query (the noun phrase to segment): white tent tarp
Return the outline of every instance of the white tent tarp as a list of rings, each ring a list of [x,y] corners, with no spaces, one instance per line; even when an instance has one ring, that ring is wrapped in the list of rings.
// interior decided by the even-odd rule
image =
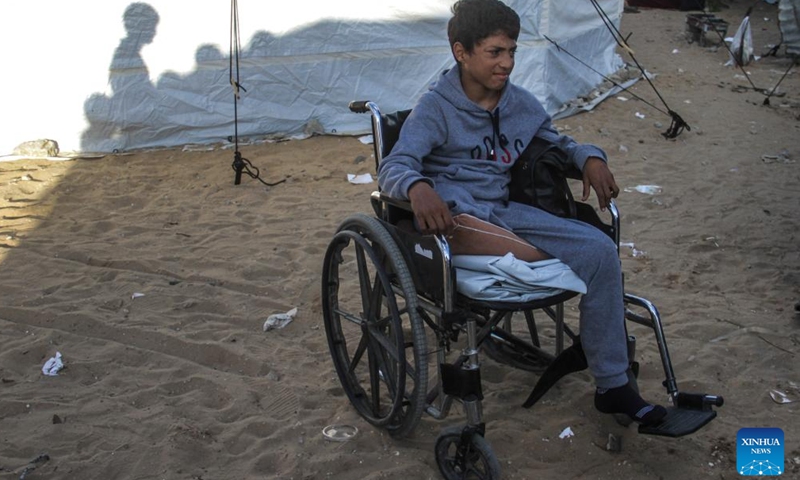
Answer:
[[[800,0],[780,0],[779,5],[779,22],[782,35],[782,42],[786,48],[787,55],[800,56]]]
[[[140,148],[224,141],[234,133],[233,91],[229,83],[231,3],[227,1],[189,3],[170,0],[89,2],[85,1],[31,0],[0,4],[0,60],[0,100],[5,118],[0,144],[0,154],[7,154],[21,142],[45,138],[57,140],[62,151],[105,152]],[[363,133],[369,126],[363,117],[349,112],[346,105],[353,99],[372,99],[386,111],[410,107],[440,72],[454,65],[445,34],[451,0],[346,0],[338,3],[303,0],[282,3],[239,0],[238,5],[242,51],[240,57],[241,99],[238,105],[240,137],[301,133],[310,120],[317,120],[326,133]],[[589,91],[603,79],[543,39],[545,35],[605,75],[622,67],[612,37],[590,2],[507,0],[523,20],[513,81],[534,92],[552,114],[565,102]],[[623,0],[600,0],[600,4],[617,25],[622,11]]]

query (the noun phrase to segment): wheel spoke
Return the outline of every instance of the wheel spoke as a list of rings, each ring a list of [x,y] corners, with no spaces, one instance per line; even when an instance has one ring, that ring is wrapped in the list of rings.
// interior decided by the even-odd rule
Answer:
[[[391,313],[397,309],[392,307],[392,301],[386,299],[388,314],[380,319],[382,302],[381,298],[382,294],[380,276],[376,275],[372,291],[374,296],[370,304],[372,310],[368,313],[365,331],[365,336],[369,337],[369,348],[374,354],[379,370],[385,377],[385,382],[393,397],[396,392],[395,384],[397,377],[396,372],[397,368],[392,366],[406,360],[400,358],[397,345],[391,338],[392,333],[391,325],[396,316]]]
[[[368,344],[368,340],[366,335],[363,335],[361,338],[348,367],[348,372],[352,374],[355,370],[359,363],[362,357],[364,352],[367,348]]]
[[[370,300],[372,296],[370,276],[365,253],[363,248],[360,244],[356,244],[356,259],[359,279],[359,283],[361,291],[362,311],[367,314],[366,318],[370,318],[368,313],[370,309]]]
[[[334,308],[333,311],[336,314],[342,317],[348,321],[355,324],[360,325],[364,323],[364,319],[357,315],[347,312],[346,312],[339,308]]]
[[[372,404],[372,410],[374,414],[379,414],[380,410],[380,370],[378,365],[377,354],[374,348],[368,348],[368,359],[370,375],[370,389]]]
[[[392,323],[394,320],[395,315],[393,315],[391,309],[390,309],[387,315],[380,318],[376,318],[372,323],[373,326],[379,327],[383,327]]]
[[[383,381],[392,398],[396,395],[397,389],[395,384],[397,376],[395,364],[390,361],[389,356],[392,347],[390,344],[390,349],[383,348],[381,340],[379,340],[380,336],[369,336],[374,342],[370,342],[371,362],[374,358],[378,370],[379,376]]]
[[[379,348],[391,356],[391,360],[398,363],[405,360],[400,358],[397,354],[397,346],[393,343],[391,339],[386,337],[381,330],[372,327],[368,327],[368,331],[371,339],[375,340],[374,348]]]
[[[482,460],[479,454],[476,454],[473,456],[478,457],[471,460],[467,460],[466,467],[467,472],[473,474],[479,478],[477,479],[483,480],[487,478],[485,471],[485,469],[481,469],[477,468],[477,463],[475,462],[480,462],[482,464],[481,460]]]

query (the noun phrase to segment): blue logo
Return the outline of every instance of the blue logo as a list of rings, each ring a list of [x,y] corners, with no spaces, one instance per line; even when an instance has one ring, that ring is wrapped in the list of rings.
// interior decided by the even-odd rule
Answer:
[[[782,475],[784,471],[784,432],[779,428],[741,428],[737,434],[737,470],[740,475],[751,476],[773,476]]]

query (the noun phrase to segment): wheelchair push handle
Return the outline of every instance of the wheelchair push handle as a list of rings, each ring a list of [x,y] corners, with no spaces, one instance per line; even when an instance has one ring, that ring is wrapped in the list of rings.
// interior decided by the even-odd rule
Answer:
[[[351,101],[349,104],[349,108],[351,112],[358,113],[365,113],[370,111],[368,104],[370,101],[367,100],[363,101]]]
[[[374,142],[373,142],[375,154],[376,169],[383,157],[384,151],[384,145],[383,138],[381,134],[381,128],[382,122],[380,109],[378,107],[374,102],[367,100],[361,101],[352,101],[348,104],[350,111],[357,113],[371,113],[371,119]]]

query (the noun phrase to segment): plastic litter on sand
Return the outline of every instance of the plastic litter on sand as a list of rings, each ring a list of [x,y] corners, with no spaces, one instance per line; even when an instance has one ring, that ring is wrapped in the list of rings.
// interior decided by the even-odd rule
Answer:
[[[354,437],[358,432],[357,427],[349,425],[330,425],[321,430],[326,440],[344,442]]]
[[[263,329],[265,332],[271,330],[278,329],[282,329],[292,321],[294,317],[297,313],[297,309],[296,307],[285,313],[274,314],[269,316],[263,325]]]
[[[62,354],[57,351],[55,357],[52,357],[46,361],[42,368],[43,374],[49,376],[57,376],[59,371],[64,367],[62,359]]]

